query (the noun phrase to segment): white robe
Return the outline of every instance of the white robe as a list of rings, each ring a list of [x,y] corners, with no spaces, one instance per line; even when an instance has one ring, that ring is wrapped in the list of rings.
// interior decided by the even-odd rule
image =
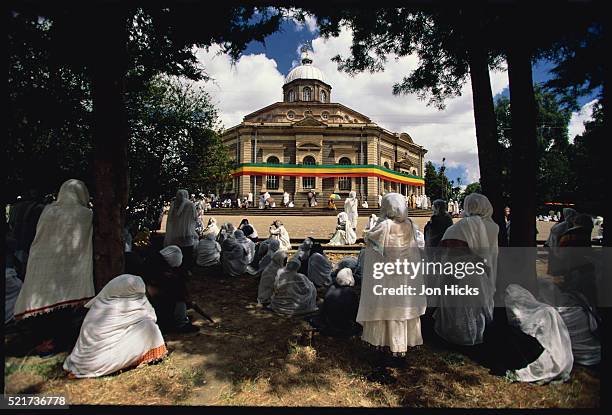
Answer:
[[[291,244],[289,235],[287,231],[283,225],[277,228],[272,225],[269,229],[270,236],[271,238],[279,240],[280,244],[280,249],[286,251],[291,249]]]
[[[317,287],[325,286],[329,286],[332,282],[331,274],[333,269],[331,263],[327,257],[316,252],[309,257],[308,262],[308,276],[309,280],[313,282]]]
[[[187,191],[183,189],[178,191],[175,201],[172,204],[169,211],[166,226],[166,232],[164,240],[164,246],[175,245],[182,247],[191,247],[198,243],[198,236],[196,231],[196,227],[198,218],[197,212],[194,204],[189,200]]]
[[[408,347],[423,344],[420,328],[420,317],[426,310],[426,300],[425,296],[397,295],[375,295],[374,286],[379,284],[383,288],[399,288],[403,285],[419,286],[423,284],[423,276],[419,274],[412,281],[407,274],[388,275],[381,279],[375,279],[368,268],[373,265],[366,262],[363,276],[358,314],[356,319],[363,327],[362,339],[375,346],[388,346],[392,352],[406,352]],[[420,256],[415,239],[413,222],[407,217],[407,209],[404,197],[396,193],[389,193],[384,196],[381,209],[381,220],[366,234],[366,257],[376,262],[393,262],[406,259],[420,263]]]
[[[349,197],[345,200],[344,209],[347,216],[347,223],[352,229],[356,229],[357,225],[358,217],[358,201],[356,197],[356,192],[353,191],[349,193]]]
[[[547,382],[555,380],[565,381],[569,379],[574,362],[570,335],[564,322],[558,311],[552,306],[537,301],[529,291],[516,284],[511,284],[506,288],[505,295],[506,312],[508,317],[508,323],[519,328],[525,333],[536,338],[544,349],[540,357],[526,367],[512,372],[516,380],[523,382]]]
[[[36,234],[30,249],[25,278],[15,306],[14,316],[18,320],[68,306],[76,307],[86,302],[95,295],[93,276],[93,212],[88,208],[89,194],[85,184],[79,180],[70,179],[62,185],[58,194],[57,201],[45,207],[37,225]]]
[[[332,237],[329,242],[330,245],[351,245],[356,243],[356,235],[354,229],[350,225],[347,215],[344,211],[337,215],[337,219],[338,225],[337,225],[335,234]]]
[[[277,273],[284,265],[287,255],[285,251],[277,251],[270,257],[270,261],[268,264],[262,271],[258,287],[258,293],[257,298],[259,304],[266,305],[270,303],[273,294]]]
[[[79,378],[88,378],[102,376],[158,359],[166,355],[167,351],[163,337],[156,323],[156,314],[145,294],[145,285],[141,277],[128,274],[123,274],[111,280],[86,306],[89,310],[83,322],[77,342],[71,353],[64,362],[63,368],[73,376]]]
[[[230,237],[225,240],[222,245],[222,255],[221,255],[223,271],[229,276],[235,277],[243,275],[246,271],[248,266],[253,260],[255,252],[255,246],[254,242],[243,236],[239,238]]]
[[[209,234],[209,236],[204,238],[200,240],[196,248],[196,264],[200,266],[205,267],[216,265],[220,262],[220,258],[221,248],[218,242],[214,238],[213,234]]]
[[[279,269],[275,280],[274,289],[269,308],[280,314],[291,316],[309,313],[317,311],[316,300],[317,293],[314,284],[305,276],[297,272],[299,268],[299,261],[292,263],[291,259],[285,268]]]

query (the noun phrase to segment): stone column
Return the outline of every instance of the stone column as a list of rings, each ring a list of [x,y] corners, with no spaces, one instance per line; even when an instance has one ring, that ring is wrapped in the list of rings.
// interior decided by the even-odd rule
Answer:
[[[366,164],[373,165],[379,165],[378,154],[378,137],[374,136],[366,136],[367,148],[367,157]],[[370,206],[378,206],[378,196],[379,192],[378,187],[378,183],[379,179],[376,177],[367,177],[367,201]]]
[[[238,163],[250,163],[252,159],[252,153],[251,136],[241,136],[240,139],[239,156]],[[247,196],[250,191],[252,191],[251,178],[250,176],[239,176],[239,180],[237,192],[237,196],[240,197]]]

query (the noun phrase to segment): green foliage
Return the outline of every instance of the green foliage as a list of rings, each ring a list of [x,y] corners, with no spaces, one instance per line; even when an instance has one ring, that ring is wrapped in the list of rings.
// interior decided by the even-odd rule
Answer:
[[[210,102],[210,97],[201,89],[188,82],[162,76],[158,76],[149,82],[146,90],[129,98],[127,107],[131,135],[129,151],[131,186],[130,193],[129,213],[132,221],[147,225],[156,220],[164,202],[170,200],[179,188],[186,188],[192,193],[208,193],[216,190],[218,184],[226,181],[231,167],[229,156],[216,131],[218,124],[217,112]]]
[[[475,182],[467,185],[466,188],[459,196],[460,203],[462,204],[466,196],[473,193],[482,193],[482,190],[480,182]]]
[[[436,169],[432,162],[428,161],[425,166],[425,178],[424,176],[426,193],[431,199],[433,201],[437,199],[446,199],[453,196],[452,189],[452,182],[449,181],[445,173],[445,167],[441,165],[440,169]]]
[[[51,63],[50,22],[33,14],[21,13],[12,15],[8,20],[9,26],[8,47],[9,51],[8,74],[8,130],[5,145],[7,178],[5,195],[14,197],[28,187],[37,187],[43,194],[56,191],[62,182],[71,177],[79,177],[90,183],[89,166],[91,162],[91,140],[89,128],[91,120],[91,100],[87,82],[82,75],[66,67],[58,67]]]
[[[537,111],[537,158],[538,162],[536,195],[538,206],[550,201],[573,202],[578,202],[582,203],[588,199],[587,195],[583,189],[588,187],[595,190],[589,186],[593,182],[590,176],[600,176],[594,171],[602,165],[593,162],[596,156],[594,148],[590,148],[590,144],[596,140],[582,140],[580,135],[572,145],[569,140],[568,128],[571,115],[570,111],[562,107],[559,99],[552,93],[540,86],[534,87]],[[506,201],[510,200],[511,150],[510,103],[508,97],[498,97],[495,107],[499,142],[502,144],[503,160],[501,185]],[[598,131],[597,120],[589,124],[592,131]],[[578,177],[585,177],[582,172],[589,172],[589,180],[579,180]],[[590,160],[585,156],[585,152],[589,154]],[[588,130],[585,135],[590,136]]]

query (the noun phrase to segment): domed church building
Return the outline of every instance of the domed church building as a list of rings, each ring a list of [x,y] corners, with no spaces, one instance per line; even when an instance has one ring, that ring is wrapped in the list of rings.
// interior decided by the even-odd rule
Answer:
[[[251,192],[255,195],[268,191],[272,196],[289,192],[297,207],[306,203],[308,191],[315,192],[321,206],[332,192],[344,196],[355,190],[360,201],[367,200],[370,206],[377,206],[378,195],[390,192],[398,192],[405,195],[424,193],[424,156],[427,150],[415,143],[409,134],[392,132],[382,128],[365,115],[332,100],[332,86],[327,83],[321,71],[315,66],[307,50],[303,48],[301,64],[290,71],[283,86],[283,101],[274,103],[245,116],[242,123],[225,131],[222,138],[238,166],[232,173],[233,179],[229,192],[241,198]]]

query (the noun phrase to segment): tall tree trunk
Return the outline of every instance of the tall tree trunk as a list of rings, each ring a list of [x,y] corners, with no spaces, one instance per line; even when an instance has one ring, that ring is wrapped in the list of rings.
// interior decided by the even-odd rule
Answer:
[[[124,249],[122,234],[128,197],[128,161],[127,157],[128,135],[127,119],[124,98],[124,86],[127,63],[127,32],[126,15],[121,6],[104,5],[96,10],[96,17],[91,20],[92,32],[92,51],[90,71],[93,103],[94,177],[94,272],[97,292],[110,280],[124,271]]]
[[[511,120],[511,143],[512,165],[511,187],[512,207],[512,222],[510,236],[510,245],[516,247],[536,247],[536,175],[537,171],[536,148],[536,105],[533,86],[531,56],[528,50],[517,43],[511,47],[507,54],[510,96]]]
[[[510,96],[511,120],[511,151],[512,159],[511,192],[512,208],[511,215],[510,246],[522,248],[512,250],[511,256],[513,260],[515,276],[513,282],[521,285],[536,295],[538,291],[536,268],[536,185],[537,162],[536,153],[536,104],[533,87],[531,53],[529,49],[519,42],[515,42],[508,46],[507,56]]]
[[[504,216],[504,203],[500,186],[501,178],[500,146],[498,142],[495,112],[489,72],[487,51],[479,39],[478,28],[479,20],[474,20],[468,29],[469,36],[468,55],[473,102],[480,174],[480,181],[483,194],[488,197],[494,209],[493,219],[500,226],[499,239],[499,245],[506,245],[506,232]]]

